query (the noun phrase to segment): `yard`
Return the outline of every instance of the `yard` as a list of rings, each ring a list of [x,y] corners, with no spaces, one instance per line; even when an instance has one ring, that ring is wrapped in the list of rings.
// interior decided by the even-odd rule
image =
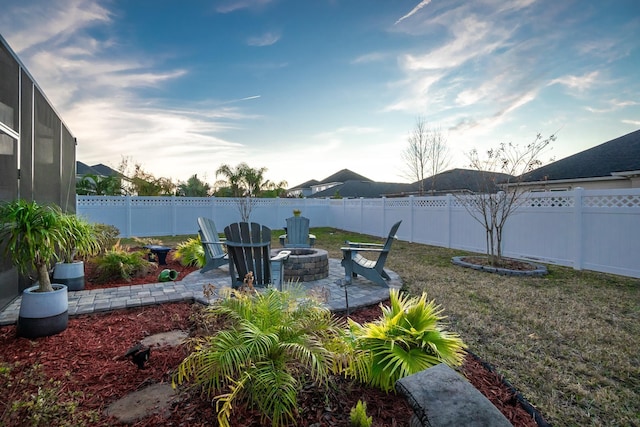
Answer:
[[[452,330],[459,332],[471,350],[493,365],[554,425],[640,425],[640,284],[640,280],[549,265],[549,274],[543,278],[516,278],[478,272],[451,265],[450,257],[463,254],[459,251],[397,241],[392,248],[387,266],[401,275],[406,288],[413,294],[425,292],[445,309]],[[314,229],[318,246],[327,249],[332,257],[340,257],[339,247],[345,239],[361,241],[362,236],[325,229]]]
[[[496,367],[543,415],[552,425],[640,425],[640,284],[640,280],[549,265],[549,274],[543,278],[515,278],[483,273],[451,265],[450,257],[465,254],[460,251],[396,241],[386,265],[400,274],[407,290],[414,294],[426,291],[430,299],[435,299],[444,309],[452,330],[460,333],[471,350]],[[331,257],[341,258],[340,247],[345,240],[375,241],[368,237],[327,228],[316,228],[311,231],[317,236],[316,246],[328,250]],[[184,235],[161,239],[170,246],[185,239]],[[278,246],[278,231],[273,231],[274,246]]]

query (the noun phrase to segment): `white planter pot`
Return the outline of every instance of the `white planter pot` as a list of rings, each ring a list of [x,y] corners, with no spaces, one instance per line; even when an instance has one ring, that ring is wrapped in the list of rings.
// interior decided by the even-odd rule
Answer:
[[[68,296],[67,287],[57,283],[51,284],[55,291],[49,292],[38,292],[38,286],[33,286],[24,290],[22,295],[18,320],[17,325],[17,332],[19,336],[29,338],[34,338],[56,334],[65,330],[68,324]]]
[[[69,291],[76,291],[83,290],[85,286],[84,264],[83,261],[75,261],[72,263],[61,263],[63,262],[56,263],[53,276],[53,281],[67,286]]]

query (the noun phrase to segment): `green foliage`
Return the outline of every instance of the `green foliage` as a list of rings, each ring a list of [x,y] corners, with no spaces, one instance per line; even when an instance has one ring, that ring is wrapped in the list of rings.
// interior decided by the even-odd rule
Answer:
[[[199,179],[195,173],[188,179],[186,183],[179,183],[177,190],[177,195],[187,197],[206,197],[210,195],[211,189],[209,184]]]
[[[123,194],[122,185],[122,179],[118,176],[104,176],[92,174],[85,174],[76,185],[76,194],[81,195],[103,195],[114,196]]]
[[[34,201],[29,202],[25,200],[20,199],[0,204],[0,240],[4,247],[4,255],[24,274],[29,274],[32,270],[36,270],[40,288],[42,292],[52,291],[48,269],[49,264],[58,258],[58,251],[65,247],[68,237],[63,228],[63,214],[59,207],[54,205],[47,206],[41,205]]]
[[[130,252],[124,249],[117,243],[112,249],[107,251],[106,253],[95,258],[96,266],[96,276],[95,281],[99,283],[122,279],[129,281],[133,277],[143,276],[149,273],[156,265],[146,260],[147,251],[134,251]]]
[[[427,302],[425,292],[419,297],[400,296],[396,290],[391,290],[390,295],[391,307],[382,307],[383,314],[379,320],[361,325],[349,318],[349,326],[354,352],[351,363],[346,368],[347,375],[387,391],[393,388],[397,380],[440,363],[445,363],[451,366],[458,366],[463,362],[465,345],[457,334],[444,331],[439,323],[444,318],[440,315],[442,311],[433,301]]]
[[[273,427],[294,421],[297,405],[297,394],[305,377],[325,386],[329,374],[337,369],[334,351],[344,345],[344,333],[328,310],[312,300],[298,298],[294,291],[269,289],[264,293],[252,295],[234,291],[208,310],[208,316],[222,321],[220,330],[198,343],[194,351],[179,366],[175,382],[180,383],[190,380],[201,386],[208,395],[217,394],[214,398],[218,415],[218,421],[221,426],[229,426],[233,406],[241,402],[257,407],[263,415],[263,422],[270,418]]]
[[[177,245],[174,257],[177,260],[184,266],[195,266],[202,268],[205,264],[205,255],[199,235],[195,238],[191,238]]]
[[[79,410],[79,402],[83,400],[83,393],[65,390],[60,380],[46,379],[40,364],[34,364],[19,381],[24,392],[20,395],[16,396],[7,404],[6,409],[0,417],[0,424],[4,426],[4,422],[17,421],[22,425],[34,427],[44,426],[81,427],[92,424],[98,421],[99,415],[97,411],[88,411],[84,412]],[[11,387],[12,378],[8,377],[7,387]]]
[[[98,254],[102,254],[108,249],[113,247],[117,242],[117,238],[120,233],[120,231],[116,226],[99,223],[93,223],[92,226],[93,227],[95,236],[98,242],[99,250]]]
[[[76,215],[67,214],[61,217],[63,230],[66,235],[66,244],[61,248],[63,261],[70,264],[76,257],[85,258],[89,256],[97,255],[100,251],[100,242],[96,229],[85,219]]]
[[[351,427],[370,427],[372,424],[372,417],[367,417],[367,404],[358,399],[356,407],[352,408],[350,412],[350,423]]]

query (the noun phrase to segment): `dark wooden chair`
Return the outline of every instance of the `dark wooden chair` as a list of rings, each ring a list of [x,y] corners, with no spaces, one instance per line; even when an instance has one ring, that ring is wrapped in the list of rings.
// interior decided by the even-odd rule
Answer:
[[[341,248],[343,254],[342,265],[345,269],[345,277],[347,284],[351,283],[351,278],[360,275],[382,286],[387,286],[386,280],[390,279],[389,275],[384,271],[384,265],[391,248],[394,239],[401,222],[401,220],[393,225],[384,244],[351,242],[349,241],[345,242],[347,246]],[[372,260],[364,257],[361,253],[368,254],[377,255],[377,260]]]
[[[298,248],[306,248],[314,246],[316,237],[315,235],[309,233],[309,219],[301,216],[295,216],[286,219],[286,234],[279,236],[280,244],[285,247]]]
[[[198,235],[199,233],[205,256],[205,264],[199,272],[203,273],[221,266],[228,264],[229,260],[227,255],[224,250],[224,239],[220,239],[214,223],[211,219],[204,217],[199,217],[197,220],[199,228]]]
[[[291,251],[281,251],[274,257],[270,257],[271,241],[271,230],[267,227],[256,223],[240,222],[228,225],[224,230],[226,238],[226,245],[230,260],[229,267],[233,288],[238,288],[243,285],[245,277],[249,272],[253,273],[254,285],[263,286],[271,284],[280,290],[284,274],[284,263],[290,255]]]

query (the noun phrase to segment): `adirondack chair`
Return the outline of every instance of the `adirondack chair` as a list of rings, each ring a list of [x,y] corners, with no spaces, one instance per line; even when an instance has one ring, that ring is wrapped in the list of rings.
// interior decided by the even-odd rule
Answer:
[[[345,279],[348,285],[351,283],[351,278],[355,277],[359,274],[372,281],[383,286],[387,286],[386,280],[390,279],[389,275],[384,271],[384,266],[396,233],[401,223],[401,220],[392,226],[385,243],[383,244],[370,243],[346,242],[347,246],[341,248],[343,254],[342,265],[345,269]],[[379,254],[377,260],[371,260],[361,255],[361,253]]]
[[[220,239],[214,223],[211,219],[204,217],[199,217],[197,220],[199,228],[198,235],[199,233],[205,256],[205,264],[199,273],[204,273],[208,271],[229,263],[228,255],[224,252],[224,239]]]
[[[316,236],[312,234],[309,234],[309,219],[301,216],[295,216],[286,219],[286,234],[279,236],[280,244],[285,247],[298,248],[303,248],[314,247]]]
[[[284,263],[290,255],[291,251],[280,251],[278,255],[272,258],[270,254],[271,242],[271,231],[268,227],[255,223],[240,222],[228,225],[224,230],[226,238],[226,244],[230,260],[229,267],[233,288],[240,288],[244,283],[244,278],[249,272],[253,272],[254,284],[260,286],[271,284],[281,290],[284,273]]]

